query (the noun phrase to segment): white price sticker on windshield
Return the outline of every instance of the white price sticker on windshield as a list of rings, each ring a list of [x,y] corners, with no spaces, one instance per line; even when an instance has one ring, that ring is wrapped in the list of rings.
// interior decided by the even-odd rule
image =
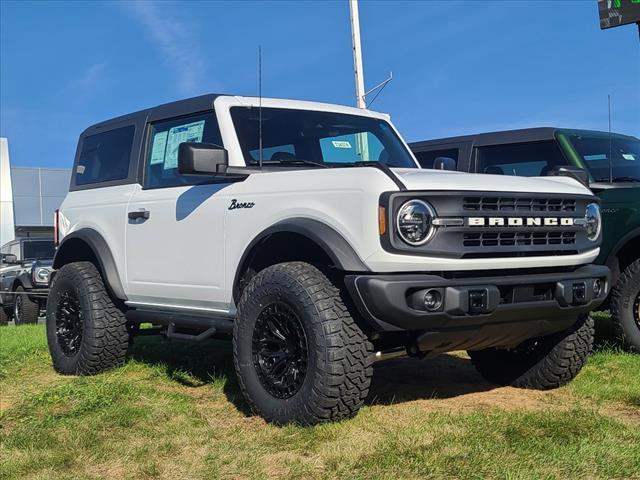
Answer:
[[[336,148],[347,149],[351,149],[352,147],[349,141],[340,141],[334,140],[333,142],[332,140],[332,145]]]

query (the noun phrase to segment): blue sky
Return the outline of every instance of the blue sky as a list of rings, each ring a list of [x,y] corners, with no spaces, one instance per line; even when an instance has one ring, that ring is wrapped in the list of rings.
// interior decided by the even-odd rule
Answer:
[[[355,101],[348,4],[346,0],[319,2],[165,2],[159,3],[7,2],[0,2],[0,135],[8,137],[12,165],[70,167],[79,133],[92,123],[152,105],[209,92],[257,95],[257,45],[263,45],[263,92],[265,96],[314,100],[352,105]],[[635,25],[600,31],[596,1],[408,2],[361,1],[360,8],[366,87],[377,84],[393,70],[394,80],[376,100],[372,109],[388,112],[407,140],[414,140],[492,130],[548,125],[598,129],[607,129],[607,93],[612,95],[613,130],[640,136],[640,48]]]

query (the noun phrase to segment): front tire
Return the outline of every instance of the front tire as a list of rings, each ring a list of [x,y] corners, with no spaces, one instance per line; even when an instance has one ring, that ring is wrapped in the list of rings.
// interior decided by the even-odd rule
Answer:
[[[38,320],[40,312],[40,307],[38,302],[33,302],[28,296],[26,291],[22,286],[18,286],[15,291],[13,315],[14,322],[16,326],[26,324],[35,324]]]
[[[49,349],[55,370],[63,374],[92,375],[122,364],[125,360],[129,337],[124,314],[107,292],[100,273],[91,262],[75,262],[63,266],[54,277],[51,287],[47,304],[47,334]]]
[[[620,339],[624,346],[635,352],[640,353],[640,258],[629,265],[622,273],[617,283],[612,290],[610,304],[612,319],[616,329],[617,337]]]
[[[233,334],[234,363],[241,390],[252,410],[270,422],[280,425],[290,423],[309,425],[348,418],[356,414],[368,394],[372,374],[371,357],[372,346],[365,335],[352,318],[341,297],[340,291],[316,268],[301,261],[274,265],[259,272],[247,285],[238,304],[238,312]]]
[[[588,316],[584,316],[569,330],[548,336],[529,340],[515,348],[509,350],[492,348],[479,351],[468,351],[474,365],[481,375],[493,383],[523,388],[545,390],[557,388],[571,381],[580,371],[585,364],[592,350],[594,337],[594,320]]]

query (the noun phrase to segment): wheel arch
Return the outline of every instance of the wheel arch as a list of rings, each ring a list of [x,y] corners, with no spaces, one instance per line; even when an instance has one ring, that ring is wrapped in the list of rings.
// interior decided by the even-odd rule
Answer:
[[[102,276],[106,286],[110,293],[115,297],[121,300],[127,300],[113,256],[107,243],[100,233],[90,228],[84,228],[79,230],[75,231],[64,237],[56,252],[53,262],[53,268],[56,270],[69,263],[77,261],[90,261],[95,264]]]
[[[275,253],[272,261],[262,262],[264,267],[283,261],[306,260],[309,254],[325,259],[338,270],[364,272],[369,270],[352,247],[342,235],[330,226],[314,219],[304,218],[291,218],[277,223],[259,233],[248,245],[240,259],[234,277],[233,290],[233,298],[237,302],[242,291],[241,284],[246,273],[260,255],[264,255],[270,244],[282,244],[282,241],[287,241],[287,255],[283,258]]]
[[[31,281],[30,274],[26,272],[23,272],[14,279],[11,289],[14,291],[20,286],[22,286],[26,290],[33,288],[33,285]]]
[[[607,257],[605,264],[612,270],[612,281],[614,285],[616,283],[622,271],[637,258],[639,258],[640,248],[640,227],[637,227],[626,234],[617,242]]]

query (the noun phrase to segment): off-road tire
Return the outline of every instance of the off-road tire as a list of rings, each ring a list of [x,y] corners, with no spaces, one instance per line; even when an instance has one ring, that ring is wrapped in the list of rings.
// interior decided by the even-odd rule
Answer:
[[[240,388],[252,411],[260,415],[268,421],[280,425],[290,423],[310,425],[348,418],[356,414],[367,396],[372,376],[371,345],[366,336],[351,316],[342,298],[341,293],[322,272],[313,266],[302,262],[290,262],[271,266],[259,272],[247,285],[238,304],[237,317],[233,333],[233,348],[234,362]],[[257,367],[254,363],[253,344],[254,331],[259,317],[268,306],[278,302],[286,304],[296,314],[305,333],[307,344],[307,368],[302,385],[292,397],[283,399],[271,394],[261,381]]]
[[[521,388],[545,390],[557,388],[571,381],[580,371],[586,362],[592,350],[594,335],[594,320],[588,316],[582,316],[579,320],[571,329],[544,337],[528,340],[516,348],[509,350],[492,348],[479,351],[472,351],[468,352],[474,365],[481,375],[491,382],[501,385],[509,385]]]
[[[62,374],[93,375],[122,364],[125,360],[129,339],[124,313],[111,298],[105,287],[101,274],[91,262],[75,262],[63,266],[54,277],[50,290],[47,306],[46,324],[49,349],[55,370]],[[81,324],[78,330],[80,334],[76,350],[70,353],[65,351],[57,330],[57,321],[62,318],[62,313],[59,314],[59,306],[67,298],[75,299],[80,314]]]
[[[616,332],[616,336],[625,347],[635,352],[640,353],[640,258],[631,263],[622,273],[617,283],[612,290],[610,300],[610,310],[612,319]]]
[[[36,324],[38,320],[40,312],[40,304],[31,300],[26,293],[25,289],[21,286],[18,286],[15,291],[14,302],[14,312],[13,319],[16,326],[26,324]]]
[[[10,320],[11,318],[4,306],[0,305],[0,326],[6,326]]]

